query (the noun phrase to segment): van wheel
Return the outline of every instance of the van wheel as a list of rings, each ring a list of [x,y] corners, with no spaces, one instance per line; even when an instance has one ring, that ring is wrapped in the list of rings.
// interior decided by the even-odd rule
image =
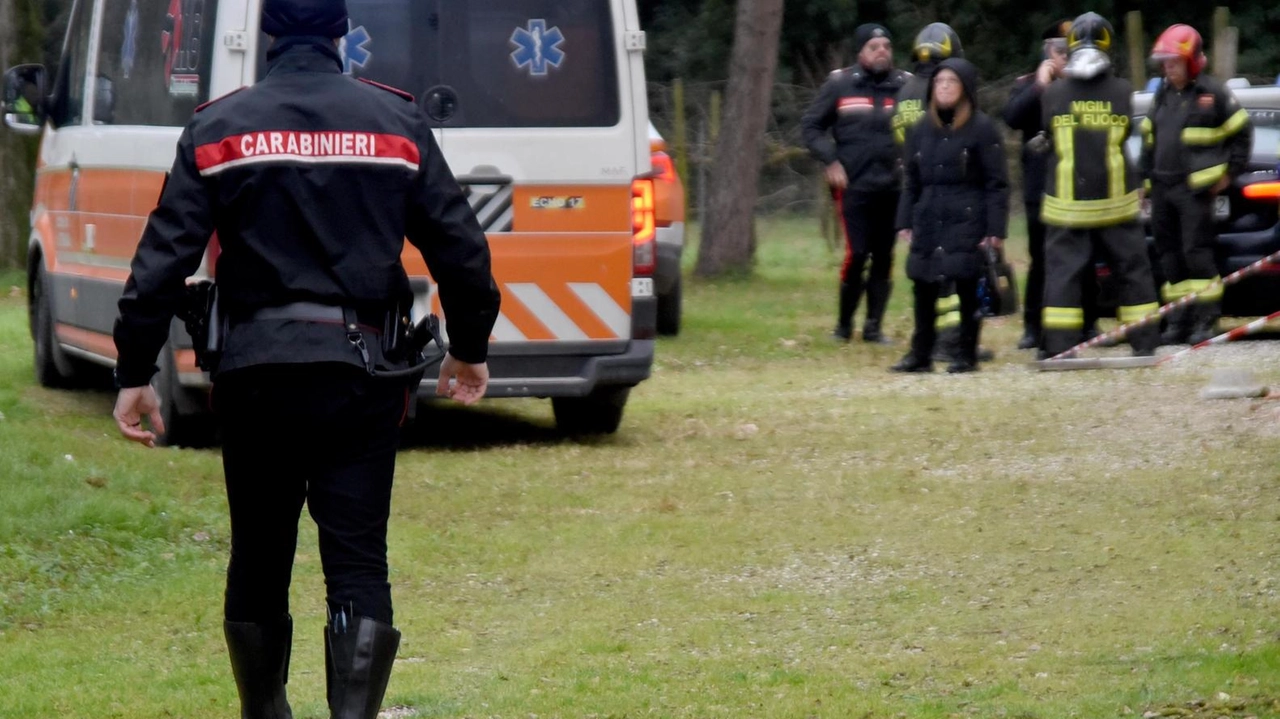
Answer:
[[[35,376],[40,385],[51,388],[71,387],[76,379],[77,369],[72,359],[65,354],[57,342],[55,331],[55,320],[49,286],[44,270],[40,266],[32,282],[29,309],[29,320],[33,339]]]
[[[682,310],[682,279],[677,278],[672,290],[665,295],[659,295],[657,303],[657,330],[659,334],[666,336],[675,336],[679,334],[681,328]]]
[[[158,439],[157,443],[164,446],[197,448],[208,447],[215,443],[217,434],[216,419],[205,400],[204,393],[196,392],[183,387],[179,380],[172,349],[167,343],[162,350],[158,362],[159,370],[152,382],[160,403],[160,412],[167,432]]]
[[[598,388],[585,397],[564,397],[552,399],[553,411],[558,429],[564,433],[574,435],[599,435],[615,433],[619,428],[631,387],[627,386]]]

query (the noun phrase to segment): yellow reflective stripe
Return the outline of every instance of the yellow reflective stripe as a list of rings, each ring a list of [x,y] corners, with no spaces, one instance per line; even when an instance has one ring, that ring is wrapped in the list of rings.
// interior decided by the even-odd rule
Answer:
[[[1219,144],[1238,132],[1248,123],[1248,114],[1246,110],[1241,108],[1219,127],[1187,127],[1182,132],[1182,139],[1184,144],[1191,145],[1206,146]]]
[[[1223,287],[1220,283],[1220,277],[1216,277],[1211,279],[1189,279],[1180,284],[1185,286],[1186,290],[1185,294],[1198,293],[1197,302],[1216,302],[1222,299],[1223,291]]]
[[[1228,165],[1225,163],[1191,173],[1188,178],[1188,184],[1193,189],[1202,189],[1213,185],[1226,176]]]
[[[1108,197],[1119,197],[1125,195],[1126,185],[1126,159],[1123,153],[1123,146],[1126,128],[1119,126],[1112,126],[1108,132],[1107,158],[1109,175],[1109,184]]]
[[[1162,288],[1162,296],[1165,302],[1171,302],[1183,298],[1188,292],[1185,281],[1177,283],[1166,283]]]
[[[1074,134],[1071,127],[1056,127],[1054,141],[1058,159],[1056,174],[1056,197],[1062,200],[1069,201],[1074,200],[1074,163],[1075,159]]]
[[[1135,322],[1142,319],[1147,316],[1158,312],[1160,307],[1159,303],[1154,302],[1145,304],[1132,306],[1120,306],[1118,309],[1118,319],[1123,324]]]
[[[1080,228],[1102,227],[1119,224],[1136,219],[1139,214],[1139,192],[1135,190],[1119,197],[1096,200],[1065,200],[1047,193],[1043,199],[1041,217],[1043,221],[1054,226]]]
[[[935,322],[935,329],[940,330],[944,330],[959,326],[961,323],[961,314],[958,310],[943,314],[938,316]]]
[[[1139,128],[1143,138],[1143,143],[1145,147],[1152,147],[1154,144],[1154,127],[1152,121],[1148,118],[1144,117],[1139,126]]]
[[[960,298],[958,294],[953,293],[940,298],[936,301],[935,310],[939,315],[950,311],[958,310],[960,306]]]
[[[1063,330],[1080,329],[1084,327],[1084,313],[1082,308],[1076,307],[1044,307],[1042,314],[1042,324],[1045,329],[1059,329]]]

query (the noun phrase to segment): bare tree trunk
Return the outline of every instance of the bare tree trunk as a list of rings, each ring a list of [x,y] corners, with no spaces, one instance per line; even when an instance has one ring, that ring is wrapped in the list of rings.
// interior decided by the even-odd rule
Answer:
[[[739,0],[723,123],[716,146],[698,260],[695,270],[702,277],[749,270],[754,262],[754,206],[758,196],[763,141],[769,115],[783,13],[784,0]]]
[[[35,152],[37,143],[30,138],[18,136],[6,130],[0,130],[0,268],[24,267],[29,231],[29,214],[34,183]],[[43,31],[38,0],[0,0],[0,72],[19,62],[41,62],[41,42]]]

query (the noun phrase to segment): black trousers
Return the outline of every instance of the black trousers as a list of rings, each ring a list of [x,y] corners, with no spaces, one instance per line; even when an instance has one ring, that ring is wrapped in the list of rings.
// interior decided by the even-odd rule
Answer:
[[[841,212],[846,243],[846,253],[841,275],[842,282],[855,283],[861,289],[863,281],[863,275],[869,260],[870,268],[866,272],[868,281],[888,282],[892,271],[894,246],[896,237],[895,225],[899,195],[898,191],[861,192],[846,190],[841,195]]]
[[[1169,184],[1157,181],[1152,184],[1151,195],[1152,229],[1158,257],[1165,280],[1163,291],[1165,301],[1174,301],[1191,292],[1200,291],[1219,275],[1214,255],[1216,232],[1214,221],[1214,198],[1210,192],[1196,192],[1184,183]],[[1220,292],[1201,300],[1210,302],[1220,300]]]
[[[927,361],[932,355],[938,333],[936,323],[938,318],[939,302],[944,292],[953,292],[948,297],[958,301],[959,327],[959,338],[958,355],[976,364],[976,350],[981,320],[977,278],[936,283],[915,281],[913,285],[915,326],[912,338],[912,352],[920,361]]]
[[[305,502],[318,528],[320,554],[329,604],[389,624],[393,623],[386,540],[396,453],[409,398],[407,382],[371,378],[363,368],[337,363],[256,366],[232,371],[216,379],[212,400],[223,430],[223,460],[231,523],[231,551],[225,597],[225,619],[236,622],[271,622],[288,612],[288,596],[301,510]]]
[[[1094,250],[1101,251],[1119,285],[1118,319],[1123,323],[1130,323],[1159,309],[1151,267],[1141,227],[1136,221],[1114,226],[1092,229],[1076,229],[1050,226],[1047,231],[1046,252],[1046,289],[1043,313],[1044,349],[1051,354],[1061,353],[1084,340],[1085,319],[1083,275],[1094,273]],[[1128,334],[1130,343],[1136,351],[1154,350],[1158,344],[1158,323],[1151,323]]]
[[[1042,333],[1042,322],[1045,294],[1045,249],[1047,228],[1040,218],[1042,205],[1038,202],[1025,202],[1025,211],[1028,239],[1028,247],[1030,260],[1026,279],[1024,295],[1024,332],[1039,338]],[[1086,330],[1094,327],[1100,313],[1098,306],[1098,284],[1095,268],[1091,267],[1081,275],[1082,306],[1084,311],[1084,323]],[[1098,254],[1096,248],[1093,253],[1095,264]]]
[[[1029,254],[1030,260],[1025,283],[1024,310],[1024,332],[1039,337],[1041,333],[1042,312],[1044,305],[1045,277],[1045,251],[1046,227],[1040,219],[1041,206],[1039,202],[1026,202],[1025,207]]]

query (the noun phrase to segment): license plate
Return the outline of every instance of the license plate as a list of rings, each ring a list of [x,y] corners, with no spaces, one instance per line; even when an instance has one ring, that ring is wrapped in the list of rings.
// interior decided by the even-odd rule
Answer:
[[[649,298],[654,296],[654,282],[652,278],[632,278],[632,298]]]
[[[1215,220],[1225,220],[1230,218],[1231,213],[1230,198],[1224,195],[1219,195],[1214,198],[1214,216]],[[1143,221],[1150,221],[1151,217],[1151,202],[1150,198],[1142,198],[1140,205],[1140,216]]]

